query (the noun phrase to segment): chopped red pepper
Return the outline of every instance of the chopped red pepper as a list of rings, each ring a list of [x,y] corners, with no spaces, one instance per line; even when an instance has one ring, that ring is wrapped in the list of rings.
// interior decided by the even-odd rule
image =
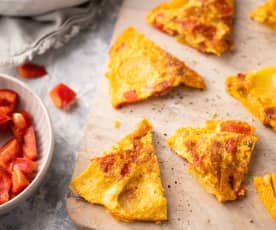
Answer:
[[[236,138],[231,138],[227,140],[225,146],[225,147],[227,151],[228,152],[232,154],[236,153],[237,151],[238,143],[238,139]]]
[[[16,138],[13,138],[7,142],[0,150],[0,167],[2,167],[8,170],[10,169],[10,166],[11,164],[16,158],[21,156],[21,147],[19,143]]]
[[[37,149],[36,137],[34,128],[32,126],[28,128],[25,135],[24,134],[23,143],[23,156],[24,156],[29,159],[34,161],[37,160],[38,156]]]
[[[31,63],[26,63],[22,65],[17,67],[18,75],[24,78],[38,78],[47,75],[47,71],[45,67],[43,66]]]
[[[102,170],[106,173],[108,173],[108,172],[111,168],[115,162],[115,157],[112,155],[108,155],[100,158],[96,158],[96,159],[98,162]]]
[[[53,103],[59,108],[63,108],[67,107],[75,102],[76,96],[76,92],[74,91],[66,85],[62,83],[61,83],[57,85],[49,92],[51,98],[52,98]]]
[[[7,115],[11,114],[14,110],[16,106],[18,96],[17,93],[11,90],[5,89],[0,89],[0,114],[3,115]]]
[[[10,195],[9,194],[11,187],[11,177],[10,173],[6,170],[0,167],[0,205],[6,202],[10,199]]]
[[[33,161],[27,158],[23,157],[24,158],[17,158],[14,160],[12,169],[15,170],[19,170],[26,175],[31,175],[37,171],[37,164]]]
[[[27,187],[30,183],[27,177],[19,170],[14,170],[12,173],[12,193],[15,195],[19,194],[22,191]]]
[[[20,141],[22,141],[21,140],[25,134],[28,128],[31,124],[32,123],[31,120],[30,116],[28,112],[22,112],[20,113],[13,113],[12,116],[12,126],[11,124],[12,131],[16,138]]]
[[[245,124],[240,124],[236,122],[231,122],[233,123],[222,123],[221,126],[221,131],[233,132],[237,133],[246,134],[250,135],[252,132],[252,130],[250,126]]]

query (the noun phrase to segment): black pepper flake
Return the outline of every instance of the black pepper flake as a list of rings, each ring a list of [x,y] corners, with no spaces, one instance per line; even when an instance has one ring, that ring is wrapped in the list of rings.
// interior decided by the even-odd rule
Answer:
[[[169,186],[168,184],[168,188],[171,188],[170,184]]]
[[[254,223],[253,219],[252,219],[248,222],[253,223]]]
[[[167,136],[167,133],[162,134],[165,136]]]
[[[173,182],[176,184],[177,184],[177,181]]]

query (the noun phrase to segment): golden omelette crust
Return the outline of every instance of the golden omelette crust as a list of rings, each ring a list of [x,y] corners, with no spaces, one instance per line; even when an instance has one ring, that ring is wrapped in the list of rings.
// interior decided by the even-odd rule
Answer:
[[[231,95],[237,99],[250,111],[257,117],[261,120],[264,125],[271,127],[276,131],[276,67],[269,67],[257,71],[253,71],[248,73],[241,73],[234,76],[231,76],[226,79],[226,88],[230,95]]]
[[[163,3],[152,10],[147,16],[147,21],[158,29],[170,35],[175,36],[178,41],[188,45],[204,53],[212,53],[218,55],[220,55],[232,47],[229,37],[232,31],[232,22],[234,10],[234,5],[233,0],[173,0],[170,2]]]
[[[259,196],[259,198],[270,213],[274,220],[276,220],[276,174],[268,174],[263,177],[254,177],[254,185],[256,189]]]
[[[102,205],[116,218],[123,221],[131,221],[135,220],[146,221],[154,221],[158,222],[167,220],[167,202],[164,194],[160,175],[160,171],[152,140],[152,133],[151,135],[152,125],[145,119],[139,123],[134,131],[126,136],[102,155],[93,159],[87,169],[77,177],[72,179],[71,186],[74,191],[89,202]]]
[[[204,82],[200,75],[186,66],[185,63],[179,60],[159,47],[150,40],[133,28],[127,28],[116,40],[110,50],[109,70],[106,75],[109,81],[109,86],[112,104],[115,108],[128,104],[144,100],[152,96],[164,94],[170,91],[174,87],[183,84],[187,86],[201,89],[205,88]]]
[[[267,1],[258,7],[253,11],[252,11],[250,15],[252,19],[260,23],[262,23],[276,30],[276,0],[269,0]]]
[[[172,149],[180,156],[188,161],[188,170],[199,182],[207,192],[213,194],[221,202],[231,200],[235,200],[245,195],[245,188],[241,185],[248,170],[248,166],[257,138],[252,135],[254,132],[254,128],[246,123],[238,121],[214,121],[207,121],[204,128],[196,128],[188,127],[177,130],[175,134],[168,138],[168,143]]]

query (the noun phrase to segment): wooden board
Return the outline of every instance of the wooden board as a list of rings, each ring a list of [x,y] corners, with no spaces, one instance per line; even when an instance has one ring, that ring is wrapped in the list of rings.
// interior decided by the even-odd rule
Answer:
[[[154,125],[154,140],[158,155],[166,196],[168,200],[169,221],[159,225],[152,223],[143,223],[139,222],[125,223],[117,221],[100,206],[89,204],[69,193],[67,201],[69,215],[78,227],[83,228],[104,230],[131,229],[139,230],[144,229],[225,229],[276,229],[276,224],[259,201],[252,183],[253,176],[276,171],[276,134],[270,129],[263,127],[259,121],[255,118],[237,101],[226,93],[224,83],[225,76],[275,64],[276,56],[276,32],[269,29],[250,20],[248,16],[249,12],[263,1],[259,0],[247,0],[237,1],[234,38],[236,47],[235,51],[219,57],[204,55],[190,48],[178,43],[172,38],[159,32],[146,24],[144,19],[147,12],[162,1],[158,0],[145,1],[127,0],[123,4],[114,33],[113,40],[127,27],[132,25],[145,34],[159,45],[186,62],[190,66],[203,75],[208,86],[208,90],[204,91],[193,90],[181,87],[175,90],[167,96],[151,99],[142,103],[115,110],[111,107],[106,77],[102,77],[92,106],[92,110],[86,130],[79,151],[73,176],[77,175],[88,166],[89,160],[104,151],[133,129],[134,125],[146,116]],[[257,129],[257,134],[260,138],[252,159],[248,176],[246,177],[245,184],[248,190],[246,197],[239,201],[221,204],[211,195],[207,194],[193,178],[187,173],[185,161],[169,150],[165,142],[166,136],[171,134],[178,128],[184,126],[203,126],[206,119],[211,119],[214,112],[218,114],[217,119],[238,119],[246,121],[254,125]],[[122,126],[118,129],[113,128],[113,123],[116,119],[120,121]]]

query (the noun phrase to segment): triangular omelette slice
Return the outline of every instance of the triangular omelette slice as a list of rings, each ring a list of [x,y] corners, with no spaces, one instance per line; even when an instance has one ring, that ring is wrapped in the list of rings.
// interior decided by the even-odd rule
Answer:
[[[254,185],[256,189],[259,196],[259,198],[270,213],[272,217],[276,220],[276,174],[268,174],[263,177],[254,177]]]
[[[248,170],[248,165],[257,139],[253,134],[254,128],[248,125],[247,123],[238,121],[213,121],[208,121],[205,127],[201,128],[197,128],[187,127],[177,130],[175,134],[168,138],[168,143],[172,149],[180,156],[188,161],[188,171],[194,176],[207,192],[213,194],[221,202],[231,200],[235,200],[245,195],[245,188],[241,185]]]
[[[229,38],[232,31],[232,22],[234,10],[234,5],[233,0],[173,0],[170,2],[163,3],[152,10],[147,16],[147,21],[158,29],[166,33],[175,37],[180,42],[188,45],[204,53],[211,53],[219,55],[232,48],[232,45]]]
[[[251,16],[252,19],[260,23],[262,23],[276,30],[276,0],[269,0],[267,1],[258,7],[253,11],[252,11],[250,16]]]
[[[72,189],[79,195],[89,202],[102,205],[116,218],[120,220],[127,221],[139,220],[140,221],[155,221],[157,222],[167,220],[167,204],[162,185],[157,157],[155,151],[152,141],[152,125],[145,119],[139,123],[134,131],[126,136],[102,155],[93,159],[86,170],[72,180],[71,185]]]
[[[110,53],[109,70],[106,75],[109,81],[110,94],[112,101],[112,105],[116,108],[120,107],[126,104],[132,103],[144,100],[152,96],[164,94],[170,91],[174,87],[183,84],[187,86],[201,89],[205,88],[204,82],[200,75],[185,65],[185,63],[168,53],[135,29],[131,27],[127,29],[120,35],[111,48]]]
[[[226,79],[226,88],[229,93],[230,94],[237,99],[250,111],[263,122],[264,125],[271,127],[276,131],[276,67],[269,67],[257,71],[253,71],[248,73],[240,73],[234,76],[231,76]]]

